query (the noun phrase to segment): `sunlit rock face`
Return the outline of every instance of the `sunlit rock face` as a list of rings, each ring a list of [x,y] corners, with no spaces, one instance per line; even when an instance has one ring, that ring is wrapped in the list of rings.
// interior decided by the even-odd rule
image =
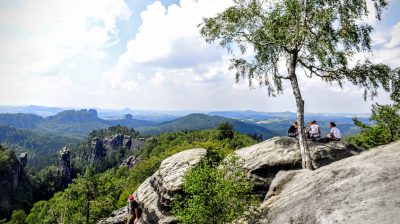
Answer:
[[[355,156],[341,160],[320,168],[314,171],[306,170],[285,171],[279,172],[272,182],[265,199],[260,208],[262,217],[258,221],[258,223],[278,224],[283,223],[337,223],[352,224],[356,223],[371,224],[384,224],[399,223],[400,217],[400,141],[385,146],[374,148]]]

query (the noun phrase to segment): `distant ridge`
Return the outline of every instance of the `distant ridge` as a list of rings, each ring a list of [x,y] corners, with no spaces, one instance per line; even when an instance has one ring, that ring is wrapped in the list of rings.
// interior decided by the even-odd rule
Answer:
[[[244,122],[237,120],[219,116],[212,116],[198,113],[194,113],[177,119],[172,121],[165,122],[161,124],[151,127],[142,127],[137,130],[142,134],[146,134],[155,135],[167,132],[174,132],[184,130],[200,130],[211,129],[216,127],[220,124],[226,122],[232,124],[235,130],[242,133],[252,135],[262,135],[264,140],[265,139],[276,136],[276,133],[266,128],[257,125]]]
[[[131,116],[126,116],[122,119],[106,120],[98,117],[97,111],[93,109],[82,109],[80,110],[67,110],[60,112],[55,115],[49,116],[44,118],[34,114],[26,114],[22,113],[12,114],[8,113],[4,114],[0,114],[0,125],[4,125],[17,128],[21,128],[50,133],[65,136],[82,138],[95,129],[105,128],[116,125],[127,126],[135,129],[142,126],[151,126],[156,123],[153,122],[135,119]]]

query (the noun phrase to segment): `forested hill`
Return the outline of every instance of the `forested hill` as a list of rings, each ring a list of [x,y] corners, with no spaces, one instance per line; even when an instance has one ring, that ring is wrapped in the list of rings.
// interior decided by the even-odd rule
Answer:
[[[40,116],[34,114],[18,113],[14,114],[6,113],[4,114],[0,114],[0,124],[14,127],[19,128],[27,128],[31,129],[36,128],[39,123],[44,122],[44,118]]]
[[[177,119],[175,120],[166,122],[156,126],[150,127],[143,127],[136,129],[142,134],[146,134],[155,135],[168,132],[174,132],[184,130],[199,130],[212,129],[216,127],[222,123],[228,123],[232,124],[235,130],[244,134],[255,135],[259,136],[262,135],[263,139],[270,138],[277,135],[277,134],[270,130],[266,128],[257,125],[219,116],[211,116],[203,114],[195,113]]]
[[[0,124],[17,128],[22,128],[31,129],[37,131],[72,137],[79,138],[83,138],[93,130],[118,125],[122,125],[134,128],[145,126],[150,126],[154,124],[152,122],[134,119],[130,115],[126,115],[123,119],[111,120],[106,120],[98,117],[96,110],[92,109],[89,110],[84,109],[80,110],[65,110],[55,115],[44,118],[40,116],[32,114],[25,114],[21,113],[15,114],[0,114]]]
[[[29,158],[28,163],[30,167],[34,167],[38,169],[55,162],[56,156],[55,152],[61,149],[62,147],[79,143],[78,139],[46,133],[37,132],[27,129],[16,128],[8,126],[0,125],[0,143],[3,145],[8,145],[17,152],[28,152]]]

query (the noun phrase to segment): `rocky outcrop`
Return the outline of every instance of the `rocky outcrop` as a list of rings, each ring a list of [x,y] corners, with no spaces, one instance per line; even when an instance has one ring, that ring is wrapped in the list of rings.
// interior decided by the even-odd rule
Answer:
[[[248,172],[249,177],[254,180],[256,185],[254,190],[259,194],[260,198],[263,198],[267,192],[270,184],[272,180],[279,171],[284,170],[294,170],[301,169],[301,156],[298,147],[298,142],[295,138],[285,137],[275,137],[273,138],[258,144],[238,150],[234,153],[243,160],[244,167]],[[309,146],[314,168],[318,168],[338,160],[351,156],[359,154],[360,149],[352,145],[341,142],[320,143],[316,142],[309,142]]]
[[[125,167],[125,168],[129,169],[136,165],[136,164],[140,162],[140,156],[131,156],[129,157],[122,162],[121,167]]]
[[[323,167],[314,171],[305,170],[287,171],[279,172],[273,181],[265,200],[262,204],[261,209],[262,216],[257,223],[279,224],[284,223],[335,223],[352,224],[356,223],[371,224],[386,224],[399,223],[400,217],[400,141],[388,145],[372,149],[357,156],[347,158]]]
[[[23,178],[25,178],[25,168],[27,163],[28,155],[26,152],[20,154],[18,159],[12,151],[12,155],[9,161],[11,170],[5,170],[0,173],[0,217],[5,217],[10,215],[9,211],[12,211],[12,196],[16,190]]]
[[[93,160],[97,160],[101,158],[105,157],[106,153],[103,143],[103,140],[98,137],[95,137],[91,142],[91,154],[90,159]]]
[[[12,180],[12,187],[14,191],[17,187],[19,183],[19,181],[25,174],[25,169],[27,162],[27,156],[28,156],[27,152],[23,152],[25,153],[21,153],[17,160],[11,166],[13,171]]]
[[[104,138],[104,146],[107,151],[116,150],[121,147],[125,149],[130,149],[132,143],[132,139],[130,136],[126,136],[122,134],[116,134],[116,135]]]
[[[137,199],[143,206],[143,215],[141,219],[141,223],[176,223],[177,221],[175,217],[171,215],[171,202],[176,194],[182,193],[182,189],[183,177],[189,168],[200,161],[201,156],[207,152],[203,149],[192,149],[177,154],[164,160],[161,164],[160,169],[145,181],[141,185],[134,194]],[[261,202],[264,198],[272,181],[278,172],[284,170],[301,170],[301,159],[296,139],[285,137],[276,137],[258,144],[235,151],[236,155],[242,159],[244,168],[248,171],[248,175],[256,182],[256,186],[254,190],[259,194]],[[335,161],[351,156],[359,154],[361,150],[351,145],[346,144],[343,142],[319,143],[314,142],[310,143],[311,156],[314,161],[313,166],[317,168],[327,165]],[[122,223],[126,214],[122,208],[113,213],[113,216],[101,223]]]
[[[57,170],[57,175],[59,179],[60,185],[62,188],[66,188],[68,185],[72,180],[71,171],[70,156],[70,152],[68,148],[66,147],[65,147],[60,151],[59,156],[59,160]]]
[[[129,150],[137,150],[144,146],[145,141],[146,143],[146,138],[133,138],[130,136],[122,134],[117,134],[112,136],[108,136],[103,139],[98,137],[93,138],[91,142],[91,147],[90,145],[91,151],[90,158],[93,162],[93,160],[97,160],[120,149]]]
[[[115,211],[110,214],[110,217],[105,220],[102,220],[97,223],[99,224],[125,224],[127,221],[128,210],[126,206]]]
[[[143,211],[139,222],[143,224],[170,223],[176,223],[177,221],[175,217],[171,215],[172,203],[174,196],[182,191],[183,178],[189,169],[191,167],[198,163],[206,153],[205,149],[197,148],[199,149],[191,149],[176,154],[162,161],[159,170],[141,184],[134,194],[136,199],[141,204]],[[102,221],[99,223],[125,223],[127,214],[125,208],[121,208],[113,213],[110,218]]]

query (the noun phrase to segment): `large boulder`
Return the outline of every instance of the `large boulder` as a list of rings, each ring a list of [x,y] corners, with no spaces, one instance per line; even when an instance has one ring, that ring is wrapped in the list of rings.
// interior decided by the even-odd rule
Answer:
[[[144,181],[134,193],[136,200],[140,203],[142,210],[142,215],[139,223],[148,224],[157,223],[164,224],[177,223],[177,219],[171,214],[172,205],[172,201],[175,195],[182,192],[182,186],[184,177],[190,168],[197,164],[206,153],[205,149],[198,148],[184,151],[176,154],[163,160],[158,171]],[[113,213],[109,218],[100,222],[101,224],[110,223],[125,223],[127,216],[126,208],[121,208]]]
[[[261,206],[262,216],[258,223],[278,224],[283,223],[344,223],[355,224],[359,223],[368,224],[386,224],[399,223],[400,217],[400,141],[388,145],[372,149],[359,155],[344,159],[313,171],[307,170],[285,171],[279,172],[272,183],[265,200]]]
[[[248,147],[237,150],[235,154],[242,159],[244,168],[248,171],[249,177],[255,181],[255,190],[262,199],[264,197],[268,190],[272,180],[279,171],[286,170],[294,170],[301,169],[301,157],[297,139],[288,137],[275,137],[261,143]],[[314,168],[318,168],[344,158],[359,154],[361,149],[341,141],[336,141],[327,143],[309,142],[309,147]]]
[[[206,154],[206,149],[191,149],[174,155],[164,160],[161,164],[159,170],[146,180],[141,185],[134,194],[137,199],[143,207],[143,213],[139,223],[177,223],[177,219],[171,214],[171,203],[175,195],[182,193],[183,178],[191,166],[193,166],[199,162],[202,156]],[[264,199],[272,180],[280,170],[296,170],[301,169],[301,158],[298,146],[298,142],[295,138],[281,137],[276,137],[258,144],[235,151],[236,155],[242,159],[244,168],[248,171],[248,175],[256,182],[255,190],[259,195],[261,199]],[[319,168],[340,159],[358,154],[360,149],[342,142],[320,143],[310,142],[310,149],[314,167]],[[113,212],[112,217],[105,220],[101,223],[120,223],[126,220],[126,212],[122,209]]]

